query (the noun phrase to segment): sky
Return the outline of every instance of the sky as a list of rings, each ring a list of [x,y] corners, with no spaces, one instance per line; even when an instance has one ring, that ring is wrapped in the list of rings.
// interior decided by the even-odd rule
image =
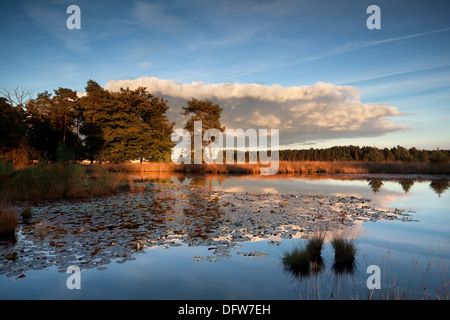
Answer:
[[[118,90],[122,87],[144,86],[155,95],[164,97],[171,107],[168,114],[176,123],[175,128],[181,128],[186,119],[179,113],[190,98],[209,99],[223,107],[222,122],[228,129],[279,129],[281,148],[320,148],[342,145],[374,146],[381,148],[399,145],[424,149],[450,149],[450,2],[446,0],[414,1],[388,0],[242,1],[229,0],[101,1],[75,0],[21,1],[0,1],[0,88],[26,87],[36,93],[66,87],[83,94],[88,80],[93,79],[108,90]],[[71,4],[80,7],[80,29],[68,29],[67,24],[73,13],[66,10]],[[378,5],[380,29],[368,29],[367,20],[371,21],[373,12],[366,13],[369,5]]]

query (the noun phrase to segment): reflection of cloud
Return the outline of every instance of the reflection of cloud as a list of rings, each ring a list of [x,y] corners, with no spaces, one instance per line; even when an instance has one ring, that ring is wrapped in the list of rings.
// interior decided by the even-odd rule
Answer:
[[[265,193],[278,193],[278,190],[276,188],[270,187],[272,188],[262,188],[262,192]]]
[[[403,115],[397,108],[379,103],[362,103],[359,92],[353,86],[340,86],[328,83],[319,82],[312,86],[283,87],[279,85],[270,86],[251,83],[242,84],[232,83],[207,84],[203,82],[193,82],[189,84],[178,83],[172,80],[163,80],[153,77],[143,77],[131,80],[125,80],[111,81],[106,84],[105,88],[113,91],[128,87],[132,89],[142,86],[148,88],[154,95],[161,95],[168,100],[172,108],[170,115],[179,126],[185,121],[180,114],[182,106],[191,98],[216,100],[223,108],[223,122],[229,129],[246,128],[252,127],[256,129],[267,128],[275,128],[280,130],[280,144],[283,144],[328,138],[379,136],[391,132],[408,129],[407,127],[390,122],[386,117]]]
[[[245,188],[241,187],[230,187],[226,188],[221,188],[222,191],[231,192],[244,192],[245,190]]]

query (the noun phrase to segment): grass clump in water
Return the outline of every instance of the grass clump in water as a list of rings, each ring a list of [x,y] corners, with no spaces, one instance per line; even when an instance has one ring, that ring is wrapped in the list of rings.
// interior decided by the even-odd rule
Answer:
[[[344,263],[353,262],[355,258],[357,251],[356,246],[353,240],[349,240],[344,238],[341,236],[336,236],[332,239],[331,244],[335,252],[335,261],[338,263]]]
[[[296,275],[305,275],[309,273],[310,269],[311,260],[311,256],[309,252],[305,249],[301,247],[297,247],[290,251],[283,254],[282,260],[285,270],[286,270]]]
[[[28,219],[32,218],[32,211],[31,207],[27,206],[28,207],[23,208],[21,212],[21,215],[22,219]]]
[[[285,252],[282,260],[285,270],[289,271],[294,274],[302,276],[310,273],[311,271],[316,273],[320,271],[322,264],[321,252],[322,250],[325,238],[325,235],[321,233],[315,235],[309,239],[304,247],[300,246],[295,248],[289,252]]]
[[[10,235],[15,233],[15,229],[18,223],[18,218],[16,213],[13,209],[4,198],[0,198],[0,236],[9,235]]]
[[[306,245],[306,250],[310,255],[313,260],[321,259],[321,253],[324,243],[325,238],[325,234],[321,233],[320,233],[311,237],[308,241]]]

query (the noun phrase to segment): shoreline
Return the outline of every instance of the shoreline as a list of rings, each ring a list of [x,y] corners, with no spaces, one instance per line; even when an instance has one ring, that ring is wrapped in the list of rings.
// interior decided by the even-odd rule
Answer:
[[[349,175],[360,175],[371,177],[375,175],[383,174],[387,176],[410,175],[415,178],[419,178],[424,175],[431,177],[438,175],[448,179],[450,176],[450,163],[412,162],[373,162],[351,161],[337,161],[333,162],[321,161],[306,161],[298,162],[280,161],[278,171],[273,176],[284,174],[319,175],[325,174],[338,176]],[[142,162],[144,163],[127,163],[117,164],[107,163],[100,165],[110,171],[133,172],[171,172],[175,173],[228,174],[256,174],[260,175],[262,166],[258,164],[184,164]]]

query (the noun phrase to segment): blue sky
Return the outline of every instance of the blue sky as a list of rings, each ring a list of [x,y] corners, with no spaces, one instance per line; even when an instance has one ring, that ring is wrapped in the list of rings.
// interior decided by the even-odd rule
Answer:
[[[385,147],[400,145],[430,149],[450,147],[450,19],[450,3],[446,1],[330,1],[195,1],[2,1],[0,5],[1,23],[0,88],[22,86],[33,89],[35,93],[66,87],[82,92],[89,78],[110,89],[117,89],[112,81],[127,80],[130,87],[140,83],[153,85],[150,90],[167,98],[172,107],[170,115],[181,128],[180,107],[189,98],[184,92],[218,101],[224,108],[224,125],[237,128],[280,128],[281,144],[302,148],[352,144]],[[81,8],[81,30],[70,30],[66,28],[67,7],[74,4]],[[381,8],[381,29],[370,30],[366,27],[367,7],[374,4]],[[231,96],[214,92],[215,88],[237,92],[247,91],[248,95]],[[277,100],[262,98],[268,92],[287,96]],[[199,82],[199,86],[188,86]]]

